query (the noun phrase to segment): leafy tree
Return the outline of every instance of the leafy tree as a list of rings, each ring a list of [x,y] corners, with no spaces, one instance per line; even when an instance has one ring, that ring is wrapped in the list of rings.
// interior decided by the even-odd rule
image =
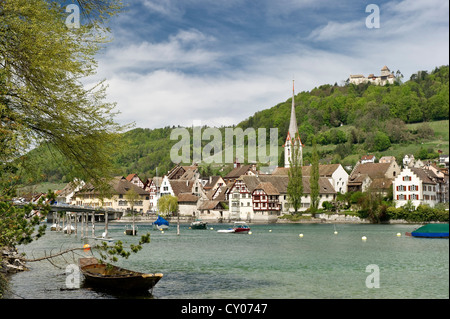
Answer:
[[[117,134],[130,126],[123,127],[115,122],[114,103],[105,102],[106,87],[103,81],[88,89],[83,83],[86,78],[94,74],[96,66],[95,56],[103,45],[109,41],[106,24],[108,17],[117,13],[121,6],[120,1],[77,0],[86,21],[77,28],[70,28],[64,23],[67,17],[59,2],[50,0],[2,0],[0,4],[0,184],[0,246],[14,247],[20,244],[26,244],[43,235],[44,227],[36,228],[49,209],[43,202],[36,206],[28,205],[22,208],[13,206],[8,200],[15,195],[16,182],[34,167],[25,154],[37,145],[47,145],[61,154],[61,160],[58,164],[67,167],[71,175],[92,183],[100,188],[107,188],[112,166],[110,155],[117,146]],[[53,194],[48,194],[48,201],[54,199]]]
[[[158,210],[166,215],[177,213],[177,235],[179,235],[180,234],[179,229],[179,213],[178,211],[179,207],[178,202],[178,198],[174,196],[170,195],[165,195],[161,197],[160,197],[157,204]]]
[[[103,184],[104,177],[108,176],[111,168],[110,155],[115,146],[117,133],[124,129],[114,121],[115,113],[114,104],[104,102],[106,87],[102,81],[88,90],[81,80],[95,73],[96,62],[94,58],[101,46],[109,40],[105,35],[106,28],[101,26],[99,19],[106,19],[105,15],[115,13],[115,8],[110,1],[95,5],[93,0],[81,1],[87,13],[92,13],[94,8],[99,15],[77,28],[68,28],[65,23],[66,15],[58,3],[41,0],[17,0],[15,1],[2,1],[0,5],[0,123],[5,132],[6,139],[2,138],[1,148],[13,150],[8,154],[11,161],[24,153],[36,143],[49,143],[62,155],[66,165],[76,171],[80,178]]]
[[[315,140],[314,138],[313,143],[313,148],[311,160],[312,162],[311,170],[310,183],[310,189],[311,207],[314,212],[318,209],[319,199],[319,157]]]

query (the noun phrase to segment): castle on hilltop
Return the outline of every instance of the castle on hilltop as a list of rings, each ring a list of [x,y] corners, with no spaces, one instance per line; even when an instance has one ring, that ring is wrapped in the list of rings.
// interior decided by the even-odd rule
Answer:
[[[381,74],[380,76],[376,76],[373,74],[371,74],[367,77],[363,77],[365,76],[360,74],[356,75],[350,75],[349,80],[350,83],[357,85],[361,83],[365,83],[369,82],[376,85],[384,85],[388,83],[393,84],[395,80],[395,76],[390,71],[388,67],[384,66],[381,70]]]

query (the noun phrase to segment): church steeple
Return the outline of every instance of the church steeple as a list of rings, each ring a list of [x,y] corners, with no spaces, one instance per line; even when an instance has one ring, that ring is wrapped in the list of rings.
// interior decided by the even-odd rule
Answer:
[[[292,140],[293,140],[298,132],[298,129],[295,111],[295,96],[294,79],[293,81],[293,85],[292,100],[291,115],[290,117],[289,134]]]
[[[294,147],[299,147],[299,158],[302,166],[302,144],[299,136],[297,123],[295,111],[295,92],[294,79],[293,81],[292,103],[291,110],[290,123],[285,145],[283,145],[285,154],[284,153],[285,163],[285,167],[290,167],[289,159],[291,161],[294,153]]]

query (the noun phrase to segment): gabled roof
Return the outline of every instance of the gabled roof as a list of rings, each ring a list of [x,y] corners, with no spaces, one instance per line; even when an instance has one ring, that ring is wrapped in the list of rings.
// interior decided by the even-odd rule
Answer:
[[[178,201],[179,203],[182,202],[196,203],[198,201],[199,197],[190,193],[181,193],[177,195]]]
[[[182,193],[192,193],[192,189],[194,181],[178,180],[170,180],[170,184],[175,195],[176,196],[177,196]]]
[[[148,195],[148,192],[132,183],[122,176],[115,176],[109,183],[109,187],[112,195],[126,195],[129,190],[132,189],[139,195]],[[77,194],[89,194],[98,195],[99,193],[91,183],[87,183]]]
[[[274,187],[272,183],[268,182],[261,182],[254,190],[254,191],[260,189],[264,191],[267,195],[280,195],[280,194],[276,188]]]
[[[186,172],[192,171],[196,172],[198,170],[198,166],[197,165],[187,166],[183,166],[177,165],[169,171],[167,175],[169,179],[172,179],[177,175],[183,176]]]
[[[362,164],[358,164],[354,169],[350,177],[349,176],[349,181],[354,179],[355,178],[359,175],[363,175],[365,174],[369,176],[372,180],[376,178],[384,178],[388,170],[393,163],[364,163]]]
[[[241,176],[246,174],[247,172],[252,171],[253,173],[252,166],[253,165],[240,165],[242,166],[238,167],[235,168],[226,175],[225,178],[237,178]]]
[[[220,209],[223,207],[216,207],[219,205],[220,201],[218,200],[206,200],[208,201],[204,201],[198,208],[200,210],[212,210],[217,208]]]
[[[428,184],[437,184],[435,180],[437,180],[438,177],[436,176],[432,170],[426,170],[422,168],[417,168],[413,167],[409,169],[417,176],[421,179],[423,183]]]
[[[319,165],[319,176],[326,177],[331,177],[334,172],[339,168],[340,164],[329,164],[325,165]],[[273,172],[272,175],[277,176],[288,176],[289,170],[290,168],[281,167],[277,167]],[[302,175],[305,176],[310,176],[311,174],[311,170],[312,166],[303,166],[302,169]]]
[[[264,175],[259,176],[243,176],[239,179],[242,179],[246,185],[249,192],[253,192],[253,190],[257,188],[259,184],[267,182],[271,183],[280,194],[287,194],[287,188],[289,180],[288,176],[280,176]],[[326,177],[319,177],[319,194],[335,194],[336,192],[334,188]],[[303,191],[306,195],[310,193],[310,179],[307,175],[302,178],[303,186]]]
[[[131,180],[135,177],[139,178],[140,179],[138,175],[136,174],[129,174],[126,178],[126,180],[131,182]]]

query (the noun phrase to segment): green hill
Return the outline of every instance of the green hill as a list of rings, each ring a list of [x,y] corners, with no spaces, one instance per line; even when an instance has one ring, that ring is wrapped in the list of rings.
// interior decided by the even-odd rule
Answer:
[[[422,158],[436,158],[438,149],[449,154],[449,66],[441,66],[430,72],[420,71],[415,74],[406,82],[383,86],[364,84],[357,85],[349,84],[343,86],[324,84],[308,92],[301,92],[295,96],[296,114],[299,125],[299,131],[302,141],[305,145],[304,158],[308,162],[313,138],[316,138],[320,155],[323,162],[337,162],[347,165],[353,165],[363,154],[372,153],[378,156],[393,155],[399,159],[405,154],[413,154]],[[170,149],[177,141],[170,141],[171,126],[157,129],[146,129],[138,128],[122,134],[122,147],[112,156],[116,169],[112,174],[122,174],[137,173],[142,178],[165,174],[173,165],[170,159]],[[32,181],[36,183],[41,182],[65,182],[71,180],[72,176],[70,170],[59,155],[50,146],[41,146],[28,154],[34,159]],[[282,147],[289,124],[291,99],[264,110],[257,112],[237,125],[242,128],[278,128],[279,148],[279,165],[284,165]]]

